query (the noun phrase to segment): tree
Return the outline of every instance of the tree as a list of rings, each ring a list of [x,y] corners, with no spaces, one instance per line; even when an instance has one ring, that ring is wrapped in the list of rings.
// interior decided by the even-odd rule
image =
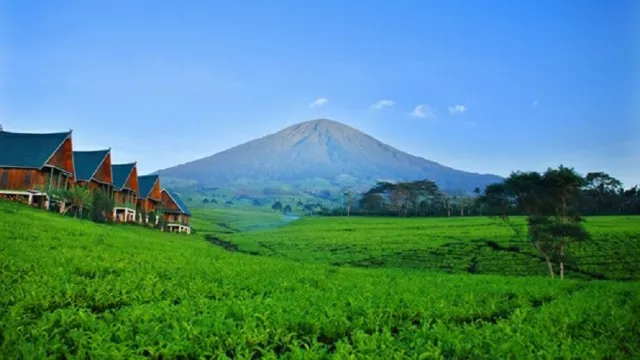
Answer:
[[[291,206],[287,204],[282,211],[283,213],[287,214],[292,212],[292,210]]]
[[[91,210],[91,220],[95,222],[103,223],[107,221],[110,217],[113,212],[114,202],[112,197],[103,190],[94,190],[92,195]]]
[[[360,200],[360,208],[364,209],[368,213],[372,212],[373,213],[380,212],[384,207],[384,200],[380,194],[374,193],[365,193]]]
[[[61,214],[64,215],[71,209],[75,209],[75,217],[81,216],[82,218],[84,210],[89,210],[91,207],[93,196],[89,189],[86,186],[76,185],[69,190],[63,189],[53,190],[49,191],[49,195],[64,204],[69,204],[69,207],[61,206]]]
[[[211,202],[206,198],[201,202],[204,204],[208,204]]]
[[[277,211],[281,211],[283,206],[282,207],[282,203],[280,201],[276,201],[272,206],[272,210]]]
[[[559,267],[560,279],[564,278],[564,267],[569,244],[586,240],[590,237],[582,223],[582,219],[579,215],[577,203],[579,194],[586,181],[573,169],[562,166],[556,169],[549,168],[543,175],[537,172],[513,172],[504,182],[487,186],[481,199],[490,208],[493,214],[497,214],[521,238],[525,237],[518,227],[510,221],[509,215],[517,211],[527,215],[527,235],[532,245],[544,258],[549,270],[550,276],[555,277],[553,262],[557,263]]]
[[[589,172],[585,178],[585,187],[587,195],[594,198],[596,207],[595,211],[599,214],[607,207],[611,208],[616,199],[623,189],[622,187],[622,183],[617,179],[604,172]]]
[[[350,190],[348,190],[344,192],[344,200],[346,211],[347,216],[350,216],[351,207],[353,202],[353,192]]]
[[[477,213],[481,216],[482,216],[483,210],[483,205],[481,199],[481,191],[479,187],[477,187],[473,190],[474,198],[472,201],[473,205],[475,208],[476,213]]]

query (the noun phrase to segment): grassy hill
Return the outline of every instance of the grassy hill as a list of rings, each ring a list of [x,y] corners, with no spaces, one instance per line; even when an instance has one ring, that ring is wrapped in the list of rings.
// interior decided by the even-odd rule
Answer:
[[[508,275],[547,275],[547,268],[543,259],[526,240],[518,239],[511,230],[499,221],[483,217],[445,218],[377,218],[339,217],[335,218],[305,218],[288,226],[257,233],[222,234],[222,238],[240,246],[240,250],[310,262],[317,262],[343,266],[409,268],[442,271],[450,273],[468,273],[472,264],[476,263],[474,273]],[[569,260],[567,274],[575,278],[626,279],[640,279],[640,216],[635,216],[587,217],[586,226],[592,236],[592,241],[574,245],[570,250],[573,257]],[[524,227],[524,218],[514,220]]]
[[[404,269],[372,269],[337,267],[313,261],[288,260],[278,257],[254,256],[226,251],[203,240],[202,233],[222,233],[224,229],[211,226],[204,216],[197,220],[195,236],[164,233],[126,225],[97,225],[0,201],[0,358],[101,358],[226,359],[287,358],[292,359],[365,358],[397,359],[404,358],[633,358],[640,356],[639,328],[640,288],[637,282],[587,281],[575,280],[551,281],[542,277],[524,277],[451,275]],[[305,230],[307,220],[276,230],[260,230],[275,245],[274,231],[297,231],[305,239],[313,228],[316,236],[323,236],[319,224]],[[237,214],[231,217],[248,224],[253,221]],[[337,232],[335,224],[325,241]],[[303,240],[300,246],[309,248],[308,241]]]

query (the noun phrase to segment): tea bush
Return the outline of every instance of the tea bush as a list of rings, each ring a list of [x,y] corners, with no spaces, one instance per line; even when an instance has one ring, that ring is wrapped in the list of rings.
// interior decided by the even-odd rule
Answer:
[[[305,218],[288,225],[266,231],[231,234],[218,234],[217,237],[237,245],[241,251],[263,254],[308,262],[317,262],[343,266],[401,268],[409,268],[440,271],[450,273],[469,273],[505,275],[533,275],[546,276],[548,272],[545,262],[531,244],[515,236],[513,231],[498,220],[483,217],[451,218],[413,218],[409,219],[345,217],[329,218]],[[592,237],[591,241],[568,248],[571,258],[568,264],[568,275],[574,278],[627,280],[640,278],[640,216],[604,216],[587,218],[585,224]],[[524,226],[524,218],[515,218],[516,223]]]
[[[303,359],[350,358],[354,359],[539,358],[638,358],[640,354],[640,287],[637,282],[589,281],[576,280],[552,281],[542,277],[517,277],[482,275],[450,275],[411,269],[370,269],[339,267],[314,262],[232,253],[207,243],[202,237],[163,233],[140,227],[96,224],[0,202],[0,358],[74,358],[237,359],[274,358]],[[375,254],[386,253],[373,245],[368,250]]]

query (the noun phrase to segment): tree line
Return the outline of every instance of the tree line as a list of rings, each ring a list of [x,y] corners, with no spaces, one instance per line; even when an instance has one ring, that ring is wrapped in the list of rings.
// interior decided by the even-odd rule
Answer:
[[[342,205],[331,209],[324,208],[317,214],[328,216],[349,216],[353,215],[368,216],[421,217],[435,216],[439,217],[495,215],[495,205],[487,201],[498,185],[505,185],[525,175],[542,178],[551,171],[569,171],[575,175],[577,181],[572,205],[581,215],[603,215],[640,214],[640,189],[638,185],[625,189],[621,181],[604,172],[592,172],[583,177],[573,169],[562,166],[556,169],[548,169],[545,173],[533,172],[514,172],[501,183],[491,184],[484,189],[477,188],[471,193],[460,191],[442,191],[435,182],[428,180],[392,183],[388,182],[379,182],[367,191],[359,194],[351,191],[345,191]],[[510,201],[504,210],[509,215],[528,215],[527,210]],[[538,190],[551,189],[558,186],[555,182],[537,183]]]

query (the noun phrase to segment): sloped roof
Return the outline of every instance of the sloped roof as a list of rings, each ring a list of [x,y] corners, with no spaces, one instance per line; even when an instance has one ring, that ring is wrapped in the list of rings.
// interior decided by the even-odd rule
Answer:
[[[139,199],[144,199],[148,198],[151,194],[151,192],[155,183],[160,177],[157,175],[147,175],[138,177],[139,195]]]
[[[182,212],[184,214],[188,216],[192,216],[191,212],[190,212],[188,207],[183,203],[179,196],[178,196],[174,193],[169,191],[166,189],[162,189],[162,191],[167,193],[171,199],[175,202],[178,207]],[[166,209],[165,212],[167,212]]]
[[[112,170],[113,184],[117,189],[121,189],[125,186],[128,179],[133,170],[137,163],[130,163],[126,164],[112,164]]]
[[[100,166],[104,161],[111,150],[107,149],[106,150],[88,151],[73,151],[76,181],[90,181]]]
[[[0,167],[34,168],[39,169],[43,167],[51,157],[60,147],[65,140],[71,135],[71,131],[60,133],[49,133],[45,134],[29,133],[17,133],[0,131]]]

